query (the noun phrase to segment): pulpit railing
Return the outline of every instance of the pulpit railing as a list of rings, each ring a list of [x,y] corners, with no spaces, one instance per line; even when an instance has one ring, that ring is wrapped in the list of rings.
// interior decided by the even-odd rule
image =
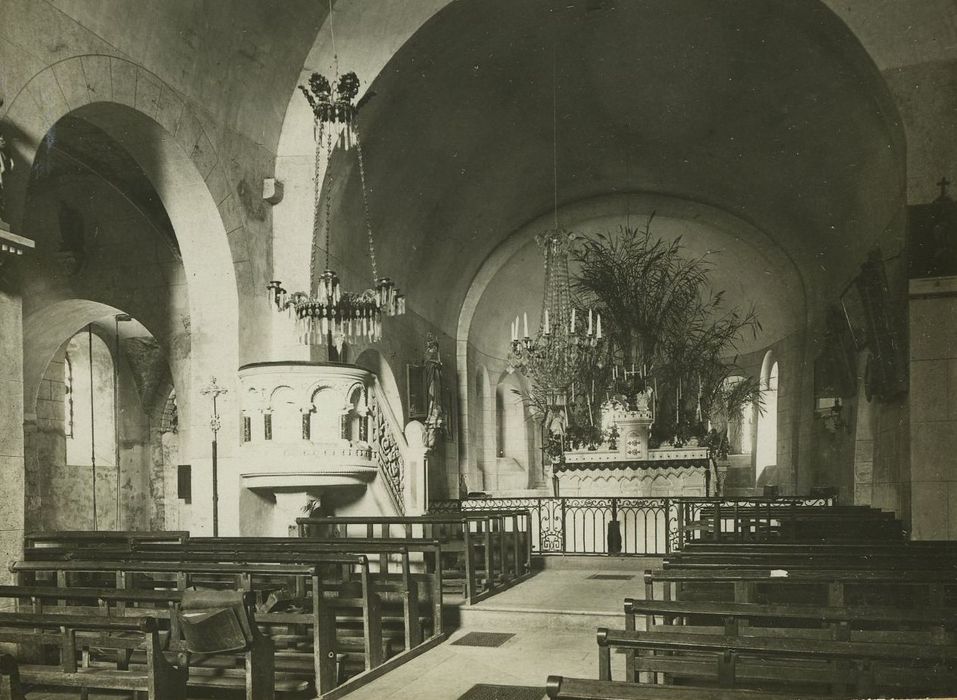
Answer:
[[[705,540],[723,534],[739,534],[740,514],[745,510],[772,523],[782,507],[787,510],[805,507],[834,505],[834,498],[763,498],[739,499],[672,497],[530,497],[526,498],[482,498],[431,502],[430,512],[452,512],[477,510],[526,509],[530,512],[533,552],[543,555],[562,554],[630,556],[662,556],[681,549],[685,543]]]
[[[406,464],[405,452],[408,448],[402,429],[385,396],[377,377],[375,378],[370,396],[370,415],[369,438],[379,471],[379,476],[384,482],[398,514],[402,516],[405,512]]]

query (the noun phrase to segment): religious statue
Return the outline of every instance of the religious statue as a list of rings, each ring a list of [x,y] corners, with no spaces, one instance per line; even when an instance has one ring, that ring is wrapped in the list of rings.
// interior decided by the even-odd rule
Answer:
[[[7,143],[2,133],[0,133],[0,222],[5,220],[6,211],[5,188],[9,174],[14,170],[14,162],[11,156],[7,152]]]
[[[635,401],[636,411],[640,413],[651,413],[651,404],[653,396],[653,389],[649,386],[635,395]]]
[[[567,427],[567,416],[564,409],[560,407],[550,408],[546,417],[545,426],[547,430],[551,435],[564,440]]]
[[[445,409],[442,405],[442,363],[439,348],[439,343],[433,334],[429,333],[426,340],[425,362],[428,390],[428,413],[425,421],[426,433],[425,443],[427,448],[432,448],[435,444],[440,430],[444,427],[445,419],[444,413]]]

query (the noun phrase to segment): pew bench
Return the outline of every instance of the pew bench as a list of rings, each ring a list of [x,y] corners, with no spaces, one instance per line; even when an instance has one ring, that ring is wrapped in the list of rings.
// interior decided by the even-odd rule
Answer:
[[[638,618],[643,617],[646,631],[656,630],[690,633],[724,634],[730,636],[746,635],[812,638],[851,641],[889,641],[936,644],[949,644],[953,642],[952,634],[957,628],[957,611],[925,608],[912,610],[889,607],[831,607],[787,604],[763,605],[751,603],[660,601],[626,598],[624,608],[626,617],[625,630],[636,631]]]
[[[815,696],[736,689],[712,688],[697,686],[679,686],[647,685],[618,681],[583,679],[549,675],[546,686],[547,697],[553,700],[816,700],[826,696]]]
[[[957,571],[957,553],[939,553],[931,551],[906,552],[900,553],[876,550],[868,554],[817,552],[809,545],[804,551],[788,554],[771,552],[767,553],[739,553],[732,551],[721,553],[682,552],[669,554],[663,561],[663,568],[709,569],[718,570],[730,567],[789,569],[807,568],[826,569],[842,568],[907,570],[922,569],[942,569]]]
[[[98,616],[109,619],[139,619],[150,617],[160,621],[160,641],[167,658],[174,662],[181,661],[186,651],[178,616],[184,593],[180,590],[124,590],[93,588],[70,588],[0,585],[0,598],[16,602],[21,613],[28,612],[36,614]],[[243,654],[241,668],[236,668],[237,654],[227,657],[230,671],[216,673],[228,679],[214,678],[207,667],[218,663],[211,657],[202,661],[200,665],[190,665],[189,686],[209,688],[238,688],[244,685],[252,694],[248,695],[249,700],[272,697],[274,691],[290,693],[304,691],[309,684],[278,669],[268,693],[262,679],[273,672],[273,649],[268,639],[256,638],[248,651]],[[130,663],[145,663],[144,655],[128,650],[117,654],[117,663],[127,668]],[[251,608],[255,605],[255,594],[247,591],[242,600],[244,607]]]
[[[325,539],[334,538],[351,541],[355,538],[374,539],[389,539],[398,537],[408,540],[418,538],[440,540],[443,551],[443,579],[446,586],[458,585],[468,604],[474,604],[524,579],[531,574],[531,541],[529,529],[530,519],[527,511],[476,511],[454,514],[431,514],[423,516],[341,517],[297,518],[300,537],[310,540],[317,536]]]
[[[188,669],[175,667],[167,661],[160,646],[159,627],[155,618],[122,619],[72,615],[53,615],[30,613],[0,613],[0,642],[27,646],[54,647],[59,650],[59,661],[55,664],[42,663],[42,659],[29,663],[18,663],[16,673],[20,683],[62,688],[129,690],[152,700],[186,700]],[[124,650],[141,649],[145,652],[145,666],[122,669],[117,665],[104,667],[88,664],[90,647]]]
[[[795,688],[799,685],[823,687],[816,692],[865,697],[906,688],[908,693],[942,693],[957,687],[957,646],[789,639],[703,634],[686,634],[669,631],[636,632],[600,628],[597,636],[599,651],[599,680],[611,680],[611,651],[618,650],[635,653],[626,655],[626,681],[638,682],[641,673],[648,673],[653,680],[660,673],[672,680],[678,679],[727,687],[750,687],[767,690]]]
[[[276,656],[299,658],[299,669],[308,661],[309,669],[301,678],[313,683],[320,694],[333,690],[340,679],[341,644],[336,635],[336,614],[340,606],[348,609],[361,608],[369,635],[362,641],[359,653],[365,671],[372,669],[382,664],[382,644],[378,619],[378,600],[371,592],[368,579],[367,561],[364,557],[330,554],[323,560],[326,565],[360,567],[361,596],[358,600],[343,596],[323,579],[322,569],[319,565],[263,564],[229,564],[200,562],[64,561],[37,561],[17,562],[11,566],[20,586],[42,585],[41,580],[53,580],[58,587],[70,589],[71,574],[92,572],[106,575],[119,590],[145,586],[148,590],[163,589],[184,590],[198,580],[224,588],[236,588],[246,591],[259,591],[257,600],[263,600],[262,589],[290,588],[306,592],[306,607],[295,612],[255,613],[256,625],[285,630],[294,625],[314,629],[309,650],[278,649]]]
[[[306,564],[319,558],[335,554],[361,555],[367,558],[373,587],[381,602],[380,611],[383,622],[401,621],[401,642],[407,651],[423,642],[423,628],[431,628],[431,637],[442,633],[442,572],[433,564],[441,559],[441,547],[438,542],[426,540],[393,540],[386,542],[376,540],[324,541],[289,538],[194,538],[187,546],[149,545],[134,550],[110,551],[110,555],[128,561],[167,561]],[[57,552],[68,561],[70,552]],[[349,579],[350,572],[346,571],[342,575]]]
[[[664,600],[731,601],[741,603],[761,603],[786,602],[821,604],[836,607],[852,604],[887,605],[906,607],[928,606],[936,608],[954,608],[957,581],[949,571],[915,570],[910,571],[854,569],[788,569],[724,567],[718,570],[674,568],[649,571],[644,574],[646,599],[655,600],[654,583],[662,584]]]

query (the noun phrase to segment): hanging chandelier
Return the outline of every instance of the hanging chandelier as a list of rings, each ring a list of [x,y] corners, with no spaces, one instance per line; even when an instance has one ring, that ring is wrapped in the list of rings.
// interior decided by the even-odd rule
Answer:
[[[536,236],[536,241],[544,255],[545,279],[539,326],[535,337],[529,334],[527,311],[511,323],[511,337],[507,362],[508,371],[517,371],[534,380],[545,393],[548,405],[554,407],[566,406],[569,391],[574,402],[574,388],[584,362],[594,354],[602,338],[601,316],[590,309],[581,309],[582,318],[578,317],[579,310],[573,301],[570,290],[568,266],[569,255],[578,236],[560,227],[558,219],[557,74],[553,49],[553,206],[554,224],[552,228]]]
[[[511,325],[510,351],[507,360],[509,370],[548,379],[546,389],[550,405],[566,405],[568,390],[573,392],[579,369],[586,356],[595,351],[603,337],[601,315],[582,309],[581,318],[571,296],[567,261],[577,235],[560,228],[555,228],[537,236],[536,241],[544,254],[545,280],[539,327],[534,337],[529,332],[527,311],[515,318]]]
[[[310,106],[314,115],[315,158],[313,234],[311,261],[311,276],[315,281],[313,293],[297,292],[290,294],[277,279],[266,286],[277,311],[288,313],[296,322],[297,335],[302,343],[312,345],[326,345],[340,353],[345,342],[378,342],[382,336],[382,317],[405,314],[405,298],[390,278],[378,276],[362,149],[356,126],[357,105],[354,101],[359,91],[359,81],[354,71],[338,76],[338,61],[336,57],[336,76],[332,82],[319,73],[313,73],[306,86],[299,86]],[[338,274],[332,268],[330,251],[332,170],[330,166],[333,147],[338,144],[346,151],[355,153],[359,171],[363,210],[372,276],[372,287],[359,292],[350,292],[342,290]]]

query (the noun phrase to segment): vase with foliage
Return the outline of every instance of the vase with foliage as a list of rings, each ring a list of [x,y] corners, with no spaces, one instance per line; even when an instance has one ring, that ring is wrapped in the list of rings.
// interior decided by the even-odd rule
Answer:
[[[587,238],[574,250],[578,268],[572,277],[573,301],[578,307],[592,309],[605,320],[606,342],[575,371],[575,399],[569,406],[569,422],[586,440],[601,441],[601,404],[613,397],[633,410],[636,396],[650,388],[654,393],[655,421],[652,437],[654,444],[684,444],[693,439],[703,440],[710,425],[726,424],[750,405],[762,406],[760,384],[748,376],[731,383],[727,379],[745,374],[735,365],[736,347],[746,333],[755,334],[761,328],[753,308],[744,311],[726,306],[723,291],[712,291],[709,282],[714,263],[710,256],[689,257],[680,238],[669,242],[652,235],[653,214],[641,228],[621,227],[618,231]]]

